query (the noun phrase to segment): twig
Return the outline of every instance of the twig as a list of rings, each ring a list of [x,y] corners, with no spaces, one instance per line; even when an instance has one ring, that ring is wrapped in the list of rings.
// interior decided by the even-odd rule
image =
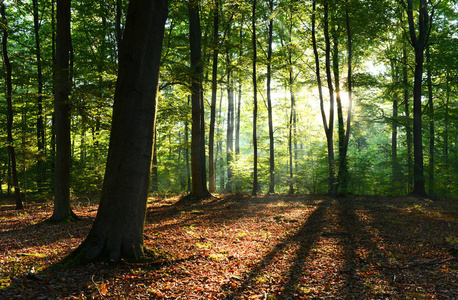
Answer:
[[[91,279],[93,283],[96,288],[98,293],[102,298],[102,299],[106,299],[105,298],[103,294],[100,290],[98,285],[94,280],[94,276],[93,274]]]
[[[435,259],[428,261],[424,262],[420,262],[404,266],[400,267],[382,266],[381,267],[381,268],[390,269],[402,270],[412,268],[421,266],[436,265],[441,264],[452,261],[457,260],[457,258],[451,257],[453,258],[441,259]]]

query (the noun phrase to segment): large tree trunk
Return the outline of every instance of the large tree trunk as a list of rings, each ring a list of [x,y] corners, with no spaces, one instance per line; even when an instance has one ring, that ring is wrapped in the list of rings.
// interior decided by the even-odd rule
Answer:
[[[55,185],[54,196],[54,210],[50,220],[57,222],[65,221],[71,219],[76,219],[76,215],[72,211],[70,205],[70,187],[71,153],[70,120],[70,106],[69,97],[71,86],[71,82],[69,68],[69,63],[71,47],[71,40],[70,25],[71,15],[70,10],[71,4],[71,0],[57,0],[57,26],[56,49],[56,59],[54,83],[54,103],[55,119],[56,141]]]
[[[218,29],[219,23],[219,0],[215,0],[214,4],[213,13],[213,54],[212,77],[211,100],[210,125],[209,134],[209,192],[212,193],[216,192],[215,160],[214,153],[214,143],[216,115],[217,82],[218,63],[219,45]]]
[[[253,56],[252,67],[253,65],[252,71],[253,71],[252,75],[253,85],[253,102],[254,106],[253,111],[253,151],[254,155],[253,170],[253,181],[252,194],[255,195],[257,194],[259,186],[258,185],[258,172],[257,168],[258,160],[257,129],[257,112],[258,108],[257,97],[257,83],[256,64],[257,59],[256,36],[256,1],[258,0],[253,0],[252,11],[252,38]]]
[[[16,209],[23,209],[22,197],[19,184],[17,170],[16,158],[15,149],[13,143],[13,136],[12,132],[13,122],[12,90],[12,67],[9,58],[7,48],[8,32],[6,15],[4,2],[2,0],[1,5],[1,16],[3,28],[2,48],[5,68],[6,68],[6,89],[7,111],[7,134],[8,148],[10,156],[11,162],[11,170],[12,174],[15,193]]]
[[[69,264],[90,262],[96,259],[115,260],[122,258],[133,259],[143,257],[145,253],[143,234],[150,178],[152,153],[155,130],[159,70],[165,22],[168,13],[166,0],[131,0],[127,14],[125,34],[121,45],[119,61],[119,73],[115,94],[109,150],[103,188],[98,212],[92,228],[85,241],[63,261]]]
[[[273,115],[272,112],[271,87],[271,69],[272,47],[273,23],[273,18],[270,18],[269,24],[268,35],[268,42],[267,65],[267,102],[268,116],[269,138],[269,147],[270,159],[269,172],[270,178],[269,189],[269,193],[275,193],[275,175],[274,140]],[[273,0],[269,0],[269,4],[270,14],[274,13],[273,12]]]
[[[207,188],[205,161],[205,144],[204,109],[202,95],[202,77],[203,71],[201,49],[201,28],[200,23],[198,1],[194,0],[188,4],[189,12],[189,27],[192,77],[191,88],[192,118],[191,162],[192,187],[189,199],[199,200],[212,197]]]
[[[421,104],[422,84],[423,67],[424,59],[424,51],[427,45],[427,41],[429,36],[429,19],[426,0],[421,0],[419,10],[419,33],[417,38],[413,14],[413,0],[407,0],[407,11],[409,27],[410,39],[415,51],[415,63],[414,86],[413,94],[414,98],[413,105],[413,113],[414,117],[413,126],[414,152],[414,186],[412,194],[416,196],[426,196],[423,160],[422,125],[422,108]]]

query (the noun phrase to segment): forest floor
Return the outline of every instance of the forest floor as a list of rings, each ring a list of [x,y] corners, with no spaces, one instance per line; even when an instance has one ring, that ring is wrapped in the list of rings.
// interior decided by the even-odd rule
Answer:
[[[147,247],[164,249],[175,256],[173,260],[137,263],[122,262],[115,264],[98,263],[72,269],[60,269],[48,267],[64,257],[82,241],[87,234],[95,217],[97,204],[86,200],[72,202],[75,213],[83,220],[66,224],[55,225],[44,222],[52,213],[52,202],[28,203],[25,211],[16,211],[11,203],[2,202],[0,212],[0,299],[281,299],[458,299],[458,200],[444,199],[434,200],[399,197],[379,197],[351,196],[343,198],[332,198],[327,196],[277,195],[254,197],[243,195],[222,195],[218,198],[190,206],[175,205],[179,198],[150,198],[145,229],[145,242]]]

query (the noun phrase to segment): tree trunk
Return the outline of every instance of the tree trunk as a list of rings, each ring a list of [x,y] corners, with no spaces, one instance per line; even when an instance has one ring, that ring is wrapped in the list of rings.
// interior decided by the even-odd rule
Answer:
[[[13,142],[13,136],[12,132],[13,124],[13,117],[14,115],[12,103],[12,67],[9,58],[7,46],[8,34],[7,20],[6,15],[4,2],[2,0],[1,5],[1,16],[3,28],[2,48],[3,54],[4,63],[6,70],[6,89],[7,111],[7,136],[8,148],[11,161],[11,169],[13,180],[13,184],[15,192],[16,209],[23,209],[22,197],[21,193],[18,179],[16,157],[15,150]]]
[[[39,30],[40,26],[39,22],[38,9],[38,0],[33,0],[33,9],[34,27],[36,51],[37,75],[37,122],[36,126],[37,132],[37,146],[39,154],[37,160],[37,177],[36,179],[38,188],[40,191],[43,189],[43,185],[46,175],[46,170],[44,158],[45,132],[44,128],[43,113],[43,103],[42,99],[43,87],[42,68],[41,57],[41,52]]]
[[[267,65],[267,102],[268,116],[269,138],[269,151],[270,157],[269,172],[270,178],[269,189],[269,193],[275,193],[275,168],[274,145],[274,137],[273,118],[272,111],[271,88],[271,70],[272,48],[273,22],[273,18],[270,18],[269,24],[268,35],[268,42]],[[274,13],[273,12],[273,0],[269,0],[269,4],[270,14]]]
[[[412,155],[412,129],[409,120],[406,126],[406,133],[407,155],[407,172],[408,176],[407,181],[407,192],[410,193],[412,189],[413,183],[413,178]],[[407,50],[404,44],[403,51],[403,75],[404,97],[405,115],[407,120],[411,119],[410,118],[409,97],[408,85],[407,54]]]
[[[351,25],[350,20],[349,9],[350,2],[346,1],[346,20],[347,42],[347,54],[348,56],[347,67],[348,103],[347,120],[345,138],[343,146],[341,158],[340,163],[340,173],[342,174],[341,178],[342,190],[343,193],[348,193],[348,188],[349,176],[347,156],[350,136],[352,115],[352,108],[353,104],[352,99],[352,36]]]
[[[327,80],[329,91],[330,99],[329,122],[329,126],[327,123],[321,86],[319,63],[319,59],[317,49],[315,33],[315,22],[316,2],[313,0],[313,9],[314,13],[312,16],[312,40],[315,56],[317,79],[319,87],[320,101],[320,106],[323,123],[326,135],[328,155],[328,170],[329,174],[328,179],[329,184],[328,188],[328,192],[333,195],[337,194],[335,175],[335,163],[333,143],[334,115],[334,92],[331,75],[330,56],[329,23],[328,14],[329,9],[328,5],[328,1],[325,1],[324,8],[324,31],[326,47],[325,45],[326,67]]]
[[[252,67],[253,65],[252,71],[253,71],[252,75],[253,87],[253,102],[254,106],[253,111],[253,151],[254,155],[253,168],[253,180],[252,195],[256,195],[258,191],[258,172],[257,168],[258,160],[258,155],[257,150],[258,152],[257,137],[257,112],[258,108],[257,97],[257,84],[256,63],[257,59],[256,36],[256,4],[257,0],[253,0],[252,11],[252,38],[253,56]]]
[[[231,64],[232,62],[232,54],[229,46],[227,49],[227,98],[228,102],[227,109],[227,116],[226,147],[227,178],[226,189],[227,193],[231,193],[233,189],[232,182],[232,177],[233,173],[232,166],[234,147],[234,96],[233,79],[232,77],[233,73]],[[231,25],[230,23],[227,28],[227,39],[230,39]]]
[[[238,90],[238,99],[236,112],[235,137],[235,152],[236,156],[240,154],[240,116],[241,110],[242,88],[242,77],[241,75],[239,79]],[[239,60],[242,59],[243,55],[243,27],[240,27],[240,33],[239,37],[240,41],[239,46],[240,47],[239,54]],[[239,63],[241,63],[240,60]],[[243,15],[242,18],[243,20]]]
[[[427,45],[427,41],[429,36],[429,26],[428,22],[429,18],[427,8],[427,0],[420,0],[418,27],[419,27],[419,34],[417,38],[413,14],[413,0],[407,0],[408,5],[407,10],[410,38],[411,43],[415,51],[415,63],[414,86],[413,94],[414,98],[413,105],[413,113],[414,117],[413,128],[414,150],[414,187],[412,193],[413,195],[422,197],[426,196],[423,160],[422,125],[422,108],[421,104],[422,82],[424,55],[424,51]]]
[[[432,68],[430,52],[430,46],[428,46],[426,50],[427,67],[427,83],[428,87],[429,119],[429,128],[430,132],[429,149],[429,187],[428,192],[430,196],[434,196],[435,192],[435,174],[434,170],[435,168],[435,134],[434,111],[433,95],[432,84]]]
[[[347,174],[348,170],[346,166],[346,162],[345,143],[345,129],[343,111],[340,89],[339,55],[339,38],[340,26],[332,26],[333,46],[332,57],[332,66],[334,78],[334,82],[337,110],[338,140],[339,168],[338,173],[337,184],[338,192],[342,194],[346,194],[348,186],[347,185]]]
[[[189,27],[190,43],[192,76],[191,89],[192,119],[191,161],[192,187],[189,198],[195,200],[199,200],[211,197],[206,185],[205,152],[205,131],[203,115],[204,110],[202,98],[202,77],[203,71],[201,51],[201,28],[200,23],[198,1],[196,0],[190,2],[188,6],[189,10]]]
[[[109,260],[117,260],[121,258],[136,259],[143,257],[145,253],[143,234],[151,169],[151,161],[155,130],[156,112],[160,61],[165,22],[167,15],[167,0],[132,0],[129,5],[125,33],[120,50],[119,71],[115,94],[108,158],[99,209],[91,231],[83,243],[65,259],[63,263],[74,264],[84,263],[98,259]]]
[[[219,50],[219,39],[218,35],[219,17],[219,0],[215,0],[214,5],[213,14],[213,58],[212,73],[211,106],[210,118],[209,141],[209,192],[212,193],[216,192],[216,185],[214,147],[215,126],[216,118],[216,109],[217,87],[218,58]]]
[[[70,183],[71,161],[71,141],[70,132],[71,128],[70,119],[70,106],[69,97],[71,86],[71,82],[69,68],[69,62],[71,47],[71,40],[70,25],[71,15],[70,10],[71,4],[71,0],[57,0],[57,26],[56,49],[56,59],[54,83],[54,108],[55,114],[56,148],[55,178],[54,203],[54,210],[50,220],[57,222],[65,221],[71,219],[76,219],[76,215],[72,212],[70,205]]]
[[[186,164],[187,184],[187,192],[190,193],[191,191],[192,182],[191,181],[191,172],[189,156],[189,148],[187,145],[185,153],[186,157]],[[188,145],[189,145],[189,125],[188,120],[186,117],[185,126],[185,144]],[[188,100],[187,102],[189,108],[190,101],[190,97],[188,94]]]
[[[398,99],[396,87],[396,67],[392,59],[391,64],[392,82],[393,88],[392,92],[393,96],[393,103],[392,107],[393,113],[392,117],[393,119],[392,125],[391,146],[391,166],[392,168],[391,173],[391,177],[392,187],[397,187],[397,183],[399,179],[399,171],[397,149],[397,145],[398,123]]]
[[[151,178],[152,176],[152,182],[151,191],[156,192],[160,191],[159,190],[158,175],[158,167],[157,148],[157,133],[155,133],[154,142],[153,152],[152,167],[152,173]]]

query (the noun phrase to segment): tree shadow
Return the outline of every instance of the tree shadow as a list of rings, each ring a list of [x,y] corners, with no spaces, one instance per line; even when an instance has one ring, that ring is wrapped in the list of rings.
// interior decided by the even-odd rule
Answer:
[[[315,243],[321,234],[324,224],[324,217],[331,200],[328,198],[320,202],[317,207],[300,228],[293,234],[287,237],[282,241],[276,244],[244,277],[240,285],[234,289],[228,289],[226,299],[235,299],[241,296],[244,292],[252,283],[254,279],[266,269],[272,263],[273,259],[277,256],[284,250],[294,244],[298,244],[299,248],[296,253],[295,258],[290,269],[284,288],[284,296],[292,296],[296,294],[297,283],[300,279],[304,267],[303,263],[309,254]]]

